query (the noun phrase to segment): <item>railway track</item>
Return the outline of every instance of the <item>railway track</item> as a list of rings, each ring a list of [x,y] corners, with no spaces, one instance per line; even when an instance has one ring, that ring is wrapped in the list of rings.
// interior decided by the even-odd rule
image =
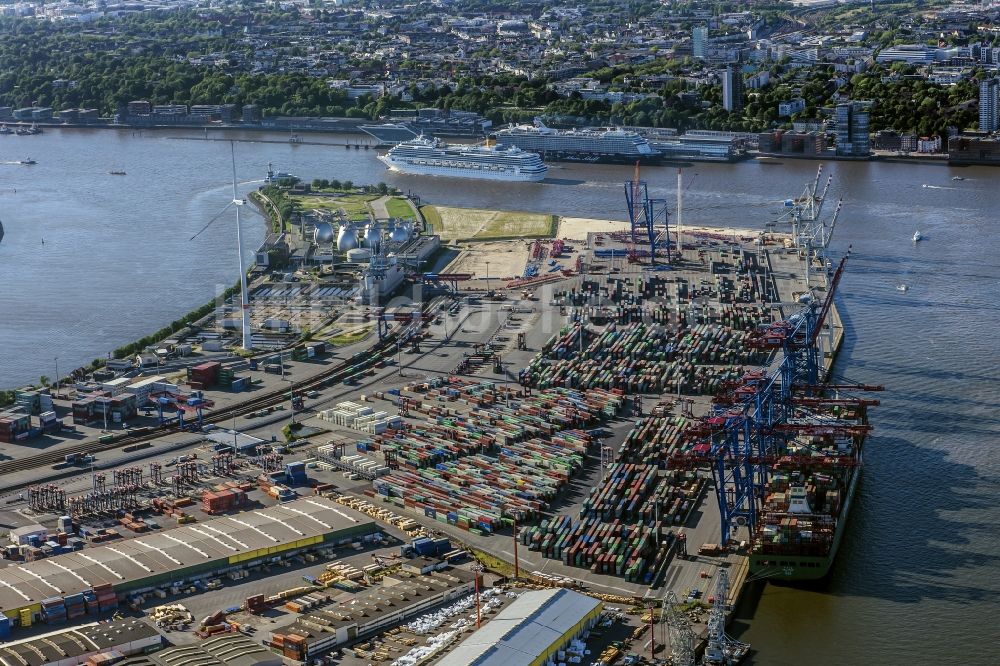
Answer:
[[[351,359],[326,370],[315,376],[266,393],[247,401],[205,414],[203,422],[214,423],[228,420],[283,403],[290,391],[304,392],[320,388],[330,382],[341,381],[358,370],[357,354]],[[176,424],[104,442],[88,442],[30,456],[0,462],[0,476],[53,465],[64,462],[67,455],[78,454],[95,454],[146,442],[181,430]],[[381,357],[381,352],[395,344],[400,332],[392,332],[373,346],[358,354],[367,354],[367,358],[361,362],[369,370]],[[423,314],[432,308],[430,303],[424,305]],[[42,479],[36,479],[19,485],[27,486]]]

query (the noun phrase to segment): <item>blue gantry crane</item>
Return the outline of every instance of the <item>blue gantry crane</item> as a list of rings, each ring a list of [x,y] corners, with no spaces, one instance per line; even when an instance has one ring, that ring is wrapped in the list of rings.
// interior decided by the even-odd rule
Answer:
[[[637,161],[633,180],[624,182],[626,205],[630,226],[630,242],[628,252],[628,260],[634,263],[639,261],[638,245],[648,243],[651,263],[655,263],[656,257],[657,234],[656,226],[661,223],[665,231],[664,237],[666,246],[668,263],[670,259],[669,218],[666,199],[649,198],[647,182],[640,179],[639,163]]]
[[[698,442],[699,458],[710,462],[720,511],[722,544],[729,542],[734,527],[746,526],[754,534],[771,468],[785,452],[787,439],[800,434],[864,436],[871,429],[867,424],[849,424],[812,413],[804,415],[804,408],[864,408],[878,401],[853,398],[825,398],[821,394],[832,389],[881,390],[880,386],[842,385],[820,385],[820,355],[817,342],[833,303],[834,295],[849,256],[848,250],[833,276],[823,303],[804,298],[802,310],[784,320],[764,327],[758,331],[750,344],[757,349],[780,351],[783,359],[773,372],[755,371],[720,388],[712,413],[688,430],[688,436]]]

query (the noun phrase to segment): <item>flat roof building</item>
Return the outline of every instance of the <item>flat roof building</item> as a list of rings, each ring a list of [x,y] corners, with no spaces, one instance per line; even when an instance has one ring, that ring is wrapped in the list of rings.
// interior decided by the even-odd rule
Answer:
[[[567,589],[550,589],[525,592],[517,599],[438,662],[436,666],[536,666],[555,659],[556,653],[596,623],[599,618],[603,605],[599,600]]]
[[[110,584],[117,595],[169,585],[173,582],[212,575],[258,562],[278,558],[293,551],[330,544],[348,543],[378,532],[378,527],[371,518],[317,495],[266,508],[154,533],[104,546],[90,548],[37,561],[16,564],[0,569],[0,608],[12,619],[20,618],[20,610],[27,610],[36,616],[40,614],[42,600],[84,592],[98,586]]]
[[[259,643],[240,634],[221,634],[194,644],[174,647],[152,654],[138,656],[119,662],[119,666],[282,666],[283,662],[281,657],[266,649]]]
[[[474,589],[476,574],[462,569],[449,569],[424,575],[400,573],[384,577],[381,585],[340,605],[312,612],[299,618],[293,624],[272,635],[272,644],[283,648],[284,656],[301,661],[310,660],[340,645],[369,636],[401,623],[438,605],[472,593]]]
[[[76,666],[85,662],[90,656],[108,652],[118,652],[124,655],[137,654],[157,649],[164,643],[162,637],[150,623],[140,619],[132,619],[116,622],[93,623],[70,629],[65,629],[29,639],[11,642],[0,646],[0,666]]]

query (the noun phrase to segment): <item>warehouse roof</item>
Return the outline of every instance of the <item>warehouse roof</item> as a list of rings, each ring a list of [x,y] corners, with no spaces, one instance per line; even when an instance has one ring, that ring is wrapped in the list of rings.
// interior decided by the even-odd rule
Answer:
[[[475,580],[476,574],[463,569],[448,569],[423,575],[398,573],[382,578],[382,584],[354,596],[338,605],[316,610],[300,617],[286,628],[288,632],[306,637],[308,645],[327,637],[315,629],[316,625],[336,628],[370,624],[382,616],[395,614],[410,607],[415,606],[455,588],[468,584]]]
[[[0,666],[41,666],[73,657],[78,657],[98,652],[110,651],[137,641],[159,636],[157,630],[147,622],[137,619],[131,619],[126,621],[106,623],[94,623],[71,629],[65,629],[47,634],[6,644],[0,647]]]
[[[180,646],[168,649],[151,656],[154,662],[163,666],[262,666],[266,664],[280,666],[283,662],[281,657],[241,634],[223,634],[195,644]]]
[[[30,605],[51,597],[63,597],[104,584],[121,585],[199,565],[203,565],[273,547],[287,547],[297,541],[322,536],[355,527],[374,524],[370,518],[325,498],[310,497],[263,509],[220,518],[36,561],[14,565],[0,569],[0,609],[14,609]]]
[[[566,589],[527,591],[442,659],[436,666],[529,666],[555,644],[563,640],[566,634],[589,613],[600,606],[601,602],[588,596]]]
[[[151,654],[130,657],[119,663],[119,666],[281,666],[283,661],[281,656],[274,653],[240,634],[223,634],[195,644],[175,647]]]

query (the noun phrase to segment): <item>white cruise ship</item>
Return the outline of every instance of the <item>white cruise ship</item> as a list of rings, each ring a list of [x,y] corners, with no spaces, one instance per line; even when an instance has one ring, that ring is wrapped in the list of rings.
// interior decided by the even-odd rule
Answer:
[[[389,169],[409,174],[446,176],[506,181],[538,182],[546,176],[547,168],[537,154],[523,151],[517,148],[499,149],[493,147],[446,145],[430,139],[419,137],[397,145],[379,158]]]
[[[653,148],[646,139],[633,131],[617,128],[579,128],[568,130],[556,130],[546,126],[537,118],[534,125],[519,125],[501,129],[495,133],[497,143],[503,146],[514,147],[537,152],[545,159],[559,161],[571,161],[601,163],[624,163],[631,164],[638,161],[644,164],[657,164],[663,156],[661,152]]]

